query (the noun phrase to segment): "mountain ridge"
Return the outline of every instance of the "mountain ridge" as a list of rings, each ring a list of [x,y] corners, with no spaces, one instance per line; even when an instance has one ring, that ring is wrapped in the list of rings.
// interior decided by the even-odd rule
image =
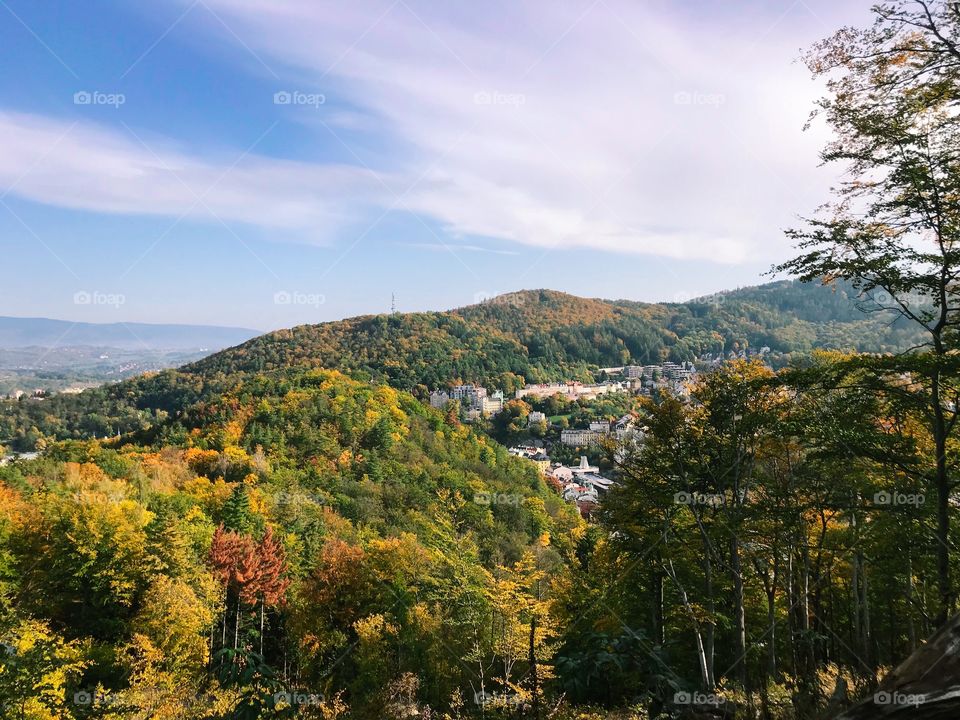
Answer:
[[[587,376],[591,368],[685,360],[767,346],[776,356],[825,348],[887,353],[911,346],[916,332],[884,314],[867,315],[858,310],[855,292],[848,286],[827,287],[790,281],[775,281],[675,303],[654,303],[586,298],[547,289],[516,291],[448,311],[366,315],[323,323],[302,325],[268,333],[183,367],[184,372],[204,375],[263,371],[294,367],[331,367],[363,374],[408,391],[418,386],[430,387],[458,380],[490,383],[509,389],[518,384]]]

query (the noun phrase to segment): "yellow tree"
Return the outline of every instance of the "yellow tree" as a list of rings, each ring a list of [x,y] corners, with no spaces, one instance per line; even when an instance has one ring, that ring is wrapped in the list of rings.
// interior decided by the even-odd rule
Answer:
[[[50,629],[46,623],[34,620],[23,620],[2,636],[0,647],[0,700],[4,718],[11,720],[58,720],[69,715],[67,689],[76,683],[89,663],[80,642],[65,640]]]

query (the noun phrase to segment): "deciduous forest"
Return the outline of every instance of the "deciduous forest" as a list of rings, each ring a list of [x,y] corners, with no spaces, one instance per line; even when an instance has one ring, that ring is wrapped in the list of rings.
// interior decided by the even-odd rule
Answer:
[[[829,201],[789,231],[797,254],[771,271],[792,278],[699,300],[656,305],[581,299],[547,290],[519,293],[450,312],[370,316],[271,333],[174,371],[154,373],[74,395],[2,402],[0,440],[7,450],[40,453],[0,465],[0,709],[10,720],[341,718],[361,720],[525,718],[562,720],[940,718],[957,717],[958,532],[960,253],[960,12],[955,3],[898,0],[875,7],[872,27],[843,29],[806,51],[802,60],[826,90],[811,119],[832,133],[821,159],[845,172]],[[554,399],[538,401],[543,410],[577,416],[630,414],[642,432],[636,440],[600,448],[615,483],[594,515],[585,520],[532,464],[501,445],[523,429],[521,405],[485,426],[426,404],[431,389],[472,381],[511,393],[526,383],[595,378],[612,366],[710,359],[683,393],[599,401],[593,409]]]

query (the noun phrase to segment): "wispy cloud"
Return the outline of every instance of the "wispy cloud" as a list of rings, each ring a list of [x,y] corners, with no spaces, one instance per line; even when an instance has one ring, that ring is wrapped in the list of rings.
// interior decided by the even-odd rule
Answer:
[[[345,164],[331,165],[273,159],[251,151],[237,158],[210,159],[152,139],[148,148],[124,129],[81,124],[66,133],[54,153],[37,162],[68,126],[29,115],[0,114],[0,182],[17,183],[15,193],[43,202],[109,213],[142,213],[199,218],[206,216],[284,230],[294,238],[323,243],[355,220],[371,221],[391,209],[434,219],[458,247],[473,252],[490,251],[470,238],[489,238],[546,248],[587,248],[729,262],[775,257],[787,246],[780,230],[820,201],[830,179],[814,170],[821,137],[799,132],[817,92],[802,68],[792,62],[796,49],[829,31],[807,8],[833,20],[840,6],[827,0],[711,15],[706,9],[663,1],[587,0],[447,4],[424,0],[204,0],[211,13],[190,13],[177,29],[255,53],[272,67],[291,71],[310,91],[340,98],[302,115],[303,122],[315,124],[318,143],[336,143],[345,153]],[[382,155],[353,155],[349,132],[377,133]],[[850,2],[843,12],[865,14],[861,4]],[[258,65],[265,82],[276,80]]]
[[[306,72],[318,87],[334,87],[377,120],[406,160],[411,177],[427,172],[404,206],[441,220],[451,233],[492,237],[545,247],[585,247],[737,262],[784,246],[779,230],[819,201],[830,179],[815,173],[817,136],[802,136],[801,129],[817,91],[801,66],[792,63],[799,47],[828,32],[821,17],[837,18],[836,4],[818,2],[815,17],[804,3],[711,15],[704,9],[656,1],[639,4],[620,0],[502,2],[448,5],[422,0],[371,0],[349,4],[303,0],[209,0],[211,6],[260,52]]]
[[[345,165],[315,165],[279,160],[240,150],[234,155],[215,160],[198,158],[170,146],[169,141],[143,140],[131,130],[109,129],[88,123],[63,123],[33,115],[0,113],[0,136],[4,152],[0,153],[0,184],[16,195],[48,204],[105,213],[144,214],[214,221],[237,222],[290,231],[296,238],[323,243],[341,228],[361,216],[366,203],[383,204],[384,188],[369,170]]]
[[[434,243],[407,243],[408,247],[438,252],[464,251],[465,252],[495,254],[497,255],[516,256],[520,254],[516,251],[473,245]]]

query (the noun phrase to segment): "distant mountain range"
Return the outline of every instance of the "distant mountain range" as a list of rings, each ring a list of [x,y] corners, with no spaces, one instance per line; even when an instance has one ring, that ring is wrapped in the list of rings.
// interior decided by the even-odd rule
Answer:
[[[105,324],[67,321],[43,318],[0,317],[0,347],[5,349],[34,347],[74,347],[81,346],[155,351],[164,350],[198,351],[203,350],[213,351],[241,343],[261,333],[257,330],[230,327],[176,324],[120,323]]]

